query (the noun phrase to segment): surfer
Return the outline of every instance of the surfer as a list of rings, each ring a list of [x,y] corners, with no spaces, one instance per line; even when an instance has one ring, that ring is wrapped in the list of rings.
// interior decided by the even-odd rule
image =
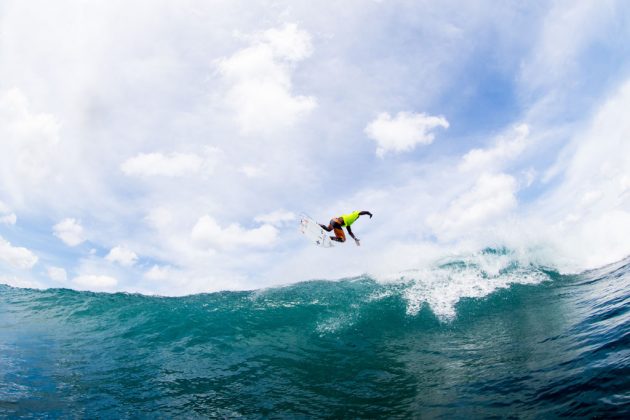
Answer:
[[[354,239],[357,246],[360,246],[360,242],[358,238],[356,238],[350,227],[361,215],[369,215],[370,219],[373,217],[372,213],[368,211],[353,211],[353,212],[331,219],[328,226],[322,224],[318,224],[327,232],[334,231],[335,236],[330,237],[331,240],[339,242],[345,242],[346,238],[342,227],[346,228],[350,236]]]

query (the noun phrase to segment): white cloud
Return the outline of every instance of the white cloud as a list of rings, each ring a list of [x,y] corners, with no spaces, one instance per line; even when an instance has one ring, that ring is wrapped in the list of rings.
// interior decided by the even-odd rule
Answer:
[[[172,275],[173,269],[169,266],[163,266],[153,265],[149,270],[144,273],[144,277],[150,280],[155,281],[163,281],[169,279]]]
[[[264,132],[272,132],[279,128],[291,126],[316,107],[315,97],[293,94],[291,76],[295,64],[311,55],[312,51],[310,36],[306,31],[300,29],[294,24],[287,24],[279,29],[270,29],[259,35],[252,45],[241,50],[230,56],[217,61],[218,71],[227,87],[225,102],[235,115],[241,131],[245,133]]]
[[[271,245],[275,242],[278,233],[276,228],[268,224],[249,230],[243,228],[237,224],[231,224],[223,229],[210,215],[203,215],[197,222],[193,228],[191,234],[192,239],[198,243],[207,246],[218,248],[228,248],[244,246],[247,247],[266,247]]]
[[[65,283],[67,280],[67,275],[66,270],[60,267],[51,266],[47,268],[47,273],[50,279],[56,282],[61,283]]]
[[[581,2],[563,1],[556,1],[545,17],[540,30],[537,34],[537,42],[530,57],[523,62],[521,76],[528,85],[538,88],[554,84],[575,83],[575,71],[579,66],[579,56],[590,44],[599,39],[604,40],[616,13],[623,14],[621,10],[617,11],[618,5],[616,0],[586,0]],[[578,27],[580,30],[571,30]]]
[[[243,173],[245,175],[250,178],[254,178],[259,177],[265,174],[265,170],[264,167],[255,165],[243,165],[239,170],[239,172]]]
[[[149,153],[147,154],[140,154],[127,160],[121,165],[121,169],[126,175],[147,176],[179,176],[191,174],[199,171],[203,160],[196,155],[192,154],[174,153],[170,155],[165,155],[161,153]]]
[[[131,250],[123,246],[117,246],[112,248],[105,258],[108,261],[117,263],[123,266],[128,267],[133,266],[136,262],[138,258],[137,254]]]
[[[76,287],[81,290],[100,291],[112,291],[118,284],[118,280],[114,277],[103,275],[81,275],[74,278],[73,282]]]
[[[463,171],[488,171],[503,164],[519,155],[525,148],[527,144],[527,138],[529,134],[529,127],[525,124],[520,124],[513,129],[508,135],[501,136],[492,147],[485,149],[473,149],[463,156],[462,161],[458,168]]]
[[[150,225],[156,228],[160,228],[165,227],[172,223],[174,218],[171,212],[164,208],[157,208],[152,210],[146,215],[145,219]]]
[[[83,228],[77,220],[73,218],[66,218],[61,221],[55,225],[53,227],[54,234],[60,239],[67,245],[73,247],[78,245],[85,241],[84,235]]]
[[[630,255],[630,240],[627,234],[630,230],[630,211],[618,209],[611,209],[598,214],[594,214],[552,226],[551,231],[557,235],[554,245],[558,256],[566,259],[569,265],[559,268],[573,271],[579,271],[586,268],[596,268],[614,261],[619,260]]]
[[[521,174],[522,182],[525,187],[527,187],[531,186],[536,179],[537,178],[537,174],[536,170],[532,168],[528,168],[528,169],[522,172]]]
[[[295,62],[303,60],[311,56],[313,50],[310,33],[298,28],[297,24],[286,24],[281,28],[272,28],[265,31],[259,36],[261,43],[270,46],[275,56],[285,60]]]
[[[141,2],[126,3],[122,21],[119,2],[96,2],[88,11],[63,3],[10,1],[0,12],[3,29],[0,44],[0,196],[11,208],[0,216],[0,223],[11,223],[17,213],[27,247],[34,243],[53,260],[67,261],[74,273],[102,273],[118,280],[117,290],[143,290],[167,294],[264,286],[274,282],[358,274],[375,265],[421,267],[425,242],[435,228],[439,237],[458,241],[457,233],[468,233],[478,225],[493,229],[492,221],[514,209],[515,191],[543,173],[557,151],[542,142],[530,147],[549,123],[585,125],[571,119],[591,107],[604,90],[593,80],[608,81],[607,92],[624,68],[622,25],[628,7],[604,1],[601,11],[595,2],[552,2],[531,7],[513,1],[487,7],[455,1],[408,2],[402,7],[390,7],[384,20],[382,7],[323,1],[317,8],[297,1],[281,16],[262,2],[195,3],[193,8],[152,4],[150,14]],[[584,153],[583,161],[571,170],[570,157],[584,139],[576,139],[554,181],[524,193],[518,217],[540,212],[536,195],[564,181],[564,189],[545,210],[562,222],[571,208],[564,228],[577,232],[598,215],[612,216],[592,225],[615,235],[588,242],[595,229],[585,231],[566,255],[615,256],[626,246],[606,222],[615,220],[621,233],[625,218],[608,210],[628,211],[630,176],[621,169],[626,144],[609,145],[605,137],[618,134],[608,131],[599,138],[603,145],[601,157],[596,146]],[[282,216],[264,212],[297,202],[315,216],[328,218],[344,208],[364,207],[375,212],[375,220],[362,219],[356,227],[363,247],[341,246],[333,249],[346,263],[335,268],[326,263],[331,254],[315,253]],[[52,217],[58,221],[70,214],[90,229],[74,235],[77,243],[89,234],[90,246],[98,250],[117,244],[133,244],[133,252],[160,263],[159,268],[117,266],[83,248],[77,262],[77,251],[46,243],[34,221]],[[436,110],[459,120],[451,139],[431,146],[431,163],[417,153],[405,165],[357,158],[372,146],[382,156],[422,147],[449,124],[438,116],[433,128],[404,125],[421,114],[397,114],[398,110]],[[505,122],[526,121],[536,135],[517,141],[508,126],[502,138],[468,154],[461,163],[439,153],[470,149],[468,142],[496,131]],[[477,175],[487,171],[512,175],[518,186],[505,185],[489,198],[478,192],[480,203],[465,200],[474,193]],[[532,120],[531,103],[541,95],[565,95],[570,88],[576,107],[552,103]],[[360,138],[374,111],[390,111],[379,139]],[[202,148],[210,144],[220,147],[233,164],[215,168]],[[596,67],[583,67],[590,51],[619,59],[615,62],[592,60]],[[195,240],[190,231],[202,214],[213,214],[213,223],[199,221]],[[569,127],[555,140],[557,145],[571,137]],[[142,188],[130,184],[125,175],[141,178]],[[505,162],[520,159],[515,174]],[[585,28],[574,39],[567,27]],[[424,223],[432,212],[439,216],[431,226]],[[251,34],[241,38],[228,36],[236,30]],[[573,171],[589,175],[572,180]],[[393,34],[391,20],[401,23]],[[480,208],[496,199],[493,208]],[[469,208],[473,221],[464,220]],[[509,209],[487,217],[498,208]]]
[[[16,225],[17,217],[15,213],[12,213],[9,207],[1,201],[0,202],[0,224],[12,225]]]
[[[0,261],[3,261],[12,267],[20,269],[30,269],[37,263],[38,257],[26,248],[13,246],[7,241],[4,238],[0,237]]]
[[[12,214],[4,215],[0,216],[0,224],[15,225],[17,220],[17,217],[15,213],[10,213]]]
[[[21,90],[12,89],[0,94],[0,137],[2,141],[0,145],[0,185],[14,201],[19,202],[25,199],[25,193],[41,188],[45,183],[50,183],[52,157],[54,157],[59,141],[60,124],[52,114],[35,113],[31,111],[29,102]]]
[[[561,179],[555,189],[536,203],[536,214],[546,222],[553,235],[550,239],[559,260],[566,261],[567,270],[593,268],[623,258],[630,253],[630,237],[627,233],[630,226],[630,196],[629,192],[630,166],[630,122],[627,111],[630,107],[630,81],[626,81],[596,112],[586,129],[578,133],[566,147],[566,153],[559,154],[564,170]]]
[[[452,201],[445,211],[430,215],[427,222],[438,236],[447,239],[466,234],[469,229],[479,228],[483,223],[495,221],[500,216],[516,207],[517,203],[515,195],[517,184],[514,178],[506,174],[482,174],[471,189],[465,192]]]
[[[3,214],[10,213],[11,210],[10,209],[6,204],[1,201],[0,202],[0,214]]]
[[[254,217],[254,221],[261,223],[265,223],[277,226],[277,225],[281,225],[287,222],[295,221],[296,217],[294,213],[287,211],[281,210],[277,210],[270,213],[265,214]]]
[[[47,287],[44,284],[37,280],[22,277],[14,276],[9,277],[7,276],[0,276],[0,284],[6,284],[13,287],[22,288],[43,289]]]
[[[399,112],[394,118],[388,113],[385,112],[378,115],[378,117],[367,125],[364,131],[369,138],[376,141],[378,146],[376,152],[379,157],[383,157],[388,152],[403,152],[413,150],[418,144],[427,145],[433,142],[434,134],[430,131],[438,127],[448,128],[450,123],[443,117],[431,116],[424,113]]]
[[[202,156],[190,153],[170,153],[172,154],[154,153],[140,154],[123,162],[120,167],[124,174],[131,176],[139,176],[144,177],[157,176],[174,177],[190,175],[199,173],[210,174],[214,169],[222,153],[221,150],[215,147],[206,147]]]

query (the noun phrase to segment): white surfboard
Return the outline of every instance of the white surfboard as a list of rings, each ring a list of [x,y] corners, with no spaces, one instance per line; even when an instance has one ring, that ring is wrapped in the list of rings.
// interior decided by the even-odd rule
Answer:
[[[301,233],[305,235],[308,239],[316,245],[324,248],[333,247],[333,244],[329,236],[329,233],[322,229],[320,225],[308,216],[303,214],[300,217],[300,224],[299,228]]]

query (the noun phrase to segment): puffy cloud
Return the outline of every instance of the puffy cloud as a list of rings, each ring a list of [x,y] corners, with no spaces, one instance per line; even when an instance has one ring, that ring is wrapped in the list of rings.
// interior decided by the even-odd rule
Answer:
[[[297,24],[286,24],[281,28],[271,28],[259,35],[262,44],[268,45],[271,49],[274,55],[282,59],[293,62],[301,61],[311,56],[313,49],[310,34],[307,32],[298,28]]]
[[[484,223],[494,220],[517,206],[517,201],[515,195],[517,185],[516,181],[512,176],[505,174],[483,174],[478,179],[473,187],[453,200],[444,212],[432,214],[428,217],[427,221],[437,235],[446,239],[466,233],[469,229],[479,227]]]
[[[152,176],[158,176],[175,177],[195,174],[200,172],[211,173],[215,166],[221,153],[219,149],[211,147],[206,147],[204,156],[200,156],[192,153],[173,153],[169,154],[155,153],[140,154],[127,160],[121,164],[121,169],[126,175],[147,177]]]
[[[100,291],[112,291],[118,284],[118,280],[113,277],[105,275],[82,275],[78,276],[73,279],[73,283],[77,288],[81,290]]]
[[[291,126],[317,106],[314,96],[293,95],[291,77],[294,64],[312,55],[312,47],[310,35],[295,24],[287,24],[280,28],[270,29],[255,37],[253,44],[227,57],[217,61],[218,71],[227,87],[225,102],[235,115],[241,130],[246,133],[259,132],[271,132],[279,128]]]
[[[508,135],[502,136],[498,139],[492,147],[484,149],[473,149],[463,156],[462,161],[458,168],[463,171],[488,171],[492,168],[504,164],[519,155],[525,148],[527,144],[527,138],[529,134],[529,127],[525,124],[520,124],[513,129]]]
[[[393,118],[389,113],[385,112],[378,115],[378,117],[367,125],[364,131],[369,138],[377,142],[377,148],[376,153],[379,157],[383,157],[387,152],[402,152],[409,151],[415,148],[417,144],[427,145],[433,142],[434,134],[430,131],[438,127],[448,128],[450,123],[443,117],[432,116],[422,113],[400,112]]]
[[[12,267],[20,269],[30,269],[37,263],[38,257],[26,248],[13,246],[7,241],[4,238],[0,237],[0,261],[3,261]]]
[[[67,275],[66,270],[60,267],[51,266],[47,268],[47,273],[50,279],[56,282],[61,283],[65,283],[67,280]]]
[[[123,246],[117,246],[112,248],[105,258],[108,261],[117,263],[123,266],[129,267],[135,264],[138,259],[137,254],[131,250]]]
[[[440,239],[461,239],[488,225],[499,226],[503,221],[503,216],[517,207],[516,193],[520,184],[513,175],[497,172],[522,153],[528,145],[529,131],[528,124],[518,124],[498,137],[490,147],[472,149],[463,156],[457,167],[460,171],[451,177],[454,184],[462,186],[466,189],[449,200],[447,205],[440,211],[435,211],[427,217],[427,224]],[[531,169],[521,174],[521,185],[531,184],[536,173]],[[468,179],[460,179],[463,175]],[[443,194],[449,194],[446,189]]]
[[[191,234],[192,239],[198,243],[207,246],[218,248],[230,248],[242,246],[251,247],[265,247],[274,243],[278,234],[277,229],[268,224],[249,230],[243,228],[237,224],[231,224],[223,229],[210,215],[203,215],[197,222],[193,228]]]
[[[259,223],[265,223],[273,225],[279,225],[296,220],[295,214],[291,212],[282,210],[277,210],[270,213],[265,214],[261,215],[255,217],[254,220]]]
[[[84,235],[83,228],[77,220],[73,218],[66,218],[61,221],[53,226],[53,231],[55,235],[60,239],[67,245],[73,247],[78,245],[85,241]]]
[[[121,165],[121,169],[126,175],[149,176],[154,176],[158,175],[165,176],[178,176],[185,175],[197,172],[201,166],[202,160],[196,155],[192,154],[174,153],[170,155],[165,155],[161,153],[149,153],[147,154],[140,154],[127,160]]]
[[[170,266],[164,266],[154,265],[148,270],[144,273],[144,278],[154,281],[161,281],[169,279],[171,277],[173,270]]]

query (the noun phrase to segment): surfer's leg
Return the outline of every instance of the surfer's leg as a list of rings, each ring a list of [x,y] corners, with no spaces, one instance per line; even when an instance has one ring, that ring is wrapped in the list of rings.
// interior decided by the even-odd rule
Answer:
[[[339,242],[345,242],[346,239],[345,234],[342,228],[340,227],[338,228],[334,228],[335,237],[331,237],[332,240]]]
[[[321,227],[328,232],[330,232],[334,229],[342,226],[340,224],[339,226],[337,219],[333,218],[334,219],[331,219],[328,226],[322,225],[324,224],[319,224],[320,226]]]
[[[328,232],[332,231],[332,226],[326,226],[322,224],[319,224],[319,226],[323,229]]]

